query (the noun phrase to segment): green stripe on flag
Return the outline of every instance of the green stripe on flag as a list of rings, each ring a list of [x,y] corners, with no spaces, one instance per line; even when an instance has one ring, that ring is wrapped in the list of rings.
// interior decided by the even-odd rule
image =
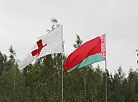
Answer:
[[[81,62],[74,67],[67,71],[67,72],[71,72],[73,70],[77,68],[77,69],[80,68],[81,68],[90,64],[97,63],[95,62],[103,61],[102,57],[102,53],[99,53],[89,56],[86,58]]]

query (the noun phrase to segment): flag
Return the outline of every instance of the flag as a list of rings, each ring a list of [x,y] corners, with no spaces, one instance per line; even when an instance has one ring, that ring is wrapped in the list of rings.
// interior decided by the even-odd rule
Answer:
[[[89,41],[88,41],[79,47],[69,55],[65,61],[64,65],[64,69],[65,68],[67,72],[69,72],[77,68],[81,68],[90,64],[92,64],[100,61],[104,61],[106,56],[105,55],[105,34],[101,36],[99,36],[97,37]]]
[[[52,31],[42,36],[40,36],[32,48],[29,52],[25,59],[18,64],[19,68],[19,69],[23,69],[25,67],[29,64],[33,62],[35,60],[41,57],[45,56],[49,54],[60,53],[64,52],[63,51],[62,45],[63,41],[62,26],[60,26],[56,28]]]

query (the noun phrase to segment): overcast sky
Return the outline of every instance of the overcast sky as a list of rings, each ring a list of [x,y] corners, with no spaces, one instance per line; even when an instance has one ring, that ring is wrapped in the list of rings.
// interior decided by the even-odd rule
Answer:
[[[51,26],[51,18],[57,18],[58,22],[63,25],[63,29],[65,45],[65,53],[70,54],[74,50],[73,45],[76,39],[76,34],[78,34],[84,42],[94,38],[103,34],[107,34],[107,62],[108,70],[113,74],[121,65],[124,72],[128,73],[130,68],[134,69],[138,68],[136,61],[138,58],[135,50],[138,49],[138,0],[0,0],[0,51],[5,54],[9,56],[8,48],[12,45],[16,52],[18,60],[22,60],[26,56],[28,52],[32,47],[38,37],[46,33],[48,28],[49,30]],[[94,63],[94,67],[99,63],[104,70],[104,62],[100,62],[95,64]]]

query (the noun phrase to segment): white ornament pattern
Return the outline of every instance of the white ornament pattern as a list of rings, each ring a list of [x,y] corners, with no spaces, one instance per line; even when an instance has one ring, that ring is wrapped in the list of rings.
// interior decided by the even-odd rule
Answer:
[[[106,60],[106,50],[105,45],[106,47],[105,42],[105,35],[104,33],[101,37],[100,35],[101,41],[101,51],[103,59],[103,61]]]

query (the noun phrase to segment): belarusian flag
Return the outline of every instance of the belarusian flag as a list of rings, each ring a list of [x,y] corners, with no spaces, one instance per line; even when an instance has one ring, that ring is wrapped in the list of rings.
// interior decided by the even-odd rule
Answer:
[[[81,68],[90,64],[92,64],[100,61],[104,61],[106,56],[105,55],[105,34],[101,36],[99,36],[97,37],[89,41],[88,41],[82,45],[69,55],[67,59],[65,60],[64,67],[67,71],[68,72],[69,72],[77,68]]]
[[[29,64],[31,63],[38,58],[45,56],[49,54],[58,53],[62,53],[63,49],[62,47],[63,41],[62,26],[60,26],[56,28],[52,31],[47,34],[43,35],[44,36],[39,37],[37,41],[29,52],[25,59],[18,64],[19,68],[19,69],[23,69],[25,67]]]

